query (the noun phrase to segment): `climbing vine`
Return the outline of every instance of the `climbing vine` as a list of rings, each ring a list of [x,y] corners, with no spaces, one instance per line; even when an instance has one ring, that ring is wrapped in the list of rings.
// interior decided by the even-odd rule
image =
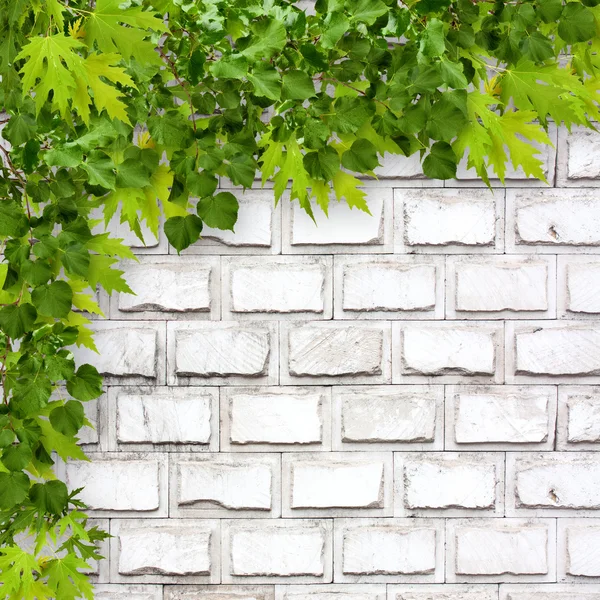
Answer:
[[[237,194],[219,189],[219,177],[245,189],[272,180],[276,201],[286,194],[312,216],[317,207],[326,214],[329,202],[342,201],[359,210],[368,211],[360,178],[372,178],[384,154],[419,155],[428,178],[452,179],[462,159],[488,184],[492,176],[503,181],[507,164],[544,180],[538,146],[551,143],[547,133],[550,122],[591,127],[599,119],[600,0],[317,0],[307,11],[285,0],[0,0],[0,128],[0,243],[3,257],[0,273],[0,598],[69,600],[94,597],[86,572],[99,556],[95,545],[107,535],[88,524],[84,506],[55,474],[56,460],[86,460],[76,436],[88,424],[82,404],[102,395],[102,378],[93,366],[74,362],[73,347],[94,348],[89,316],[101,314],[95,290],[130,292],[117,261],[134,257],[129,248],[104,230],[116,218],[143,239],[142,225],[157,236],[162,212],[168,240],[179,252],[198,240],[204,226],[234,230],[238,211]]]

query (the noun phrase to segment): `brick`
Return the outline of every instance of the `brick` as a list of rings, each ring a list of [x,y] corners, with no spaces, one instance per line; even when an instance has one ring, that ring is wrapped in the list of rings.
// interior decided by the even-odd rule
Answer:
[[[600,245],[600,191],[580,189],[527,189],[523,190],[507,190],[507,234],[506,245],[508,253],[521,252],[561,253],[570,252],[597,252]]]
[[[191,456],[181,455],[173,455],[171,459],[171,503],[170,516],[209,518],[232,516],[276,517],[280,515],[280,506],[278,493],[281,485],[280,478],[281,468],[279,454],[256,454],[246,455],[218,453]]]
[[[386,592],[385,585],[381,584],[364,584],[360,585],[344,584],[330,584],[328,585],[313,585],[309,586],[303,585],[277,586],[276,600],[386,600]]]
[[[560,386],[559,391],[558,418],[557,436],[558,442],[557,447],[561,450],[597,450],[600,443],[600,387],[582,386]]]
[[[65,474],[65,481],[70,489],[84,488],[79,496],[95,516],[118,516],[122,513],[130,517],[132,511],[142,512],[149,516],[167,516],[167,490],[168,480],[166,455],[157,454],[153,455],[115,453],[103,454],[89,453],[90,462],[80,461],[67,463],[64,468]]]
[[[99,584],[94,586],[94,598],[97,600],[162,600],[162,590],[160,586],[140,585]]]
[[[104,405],[106,402],[106,395],[97,399],[83,403],[85,417],[89,420],[91,426],[84,426],[77,435],[81,444],[98,447],[101,442],[101,433],[100,428],[104,429],[101,423]]]
[[[500,586],[500,600],[600,600],[600,590],[597,586],[591,585],[584,586],[577,584],[546,584],[540,585],[514,584],[504,584]]]
[[[443,551],[444,543],[443,522],[439,520],[413,519],[335,519],[335,543],[336,553],[335,580],[341,582],[386,582],[417,581],[421,583],[430,583],[443,581]]]
[[[236,583],[254,581],[259,583],[278,582],[331,582],[332,544],[332,524],[330,520],[237,520],[222,520],[224,549],[223,558],[223,583]]]
[[[333,389],[333,447],[337,450],[405,449],[406,450],[443,449],[443,386],[414,386],[375,386],[337,387]]]
[[[94,331],[94,341],[99,353],[83,347],[74,349],[77,364],[89,363],[96,367],[100,373],[106,376],[105,383],[116,383],[125,380],[130,384],[165,383],[164,351],[166,335],[164,323],[115,321],[105,322],[94,321],[89,327]]]
[[[286,315],[296,318],[305,315],[314,318],[330,319],[332,315],[332,257],[261,257],[227,257],[223,259],[223,303],[224,319],[249,318],[271,318],[277,314],[280,318]]]
[[[594,383],[600,380],[600,328],[593,323],[580,321],[536,321],[515,323],[507,322],[507,382],[527,381],[544,376],[558,382],[564,381],[576,383],[580,380]]]
[[[399,517],[410,516],[457,516],[475,514],[503,515],[504,504],[503,499],[504,457],[503,453],[434,453],[395,453],[394,458],[395,504],[394,515]]]
[[[335,317],[343,319],[368,318],[395,319],[426,318],[443,318],[444,304],[444,269],[442,257],[400,256],[380,256],[376,257],[354,256],[335,257]]]
[[[486,190],[442,189],[404,190],[396,189],[395,194],[395,252],[435,252],[439,253],[496,252],[503,250],[502,217],[504,193],[497,190],[494,194]]]
[[[556,538],[555,521],[551,519],[530,520],[506,519],[448,519],[447,524],[447,567],[446,582],[452,583],[484,581],[489,582],[503,582],[518,581],[522,582],[555,581],[555,564]]]
[[[277,388],[222,388],[221,420],[222,424],[222,440],[221,449],[229,451],[254,451],[258,449],[288,451],[330,449],[331,443],[330,390],[326,388],[312,387],[307,388],[295,387]]]
[[[238,323],[229,322],[168,323],[169,384],[176,384],[181,381],[201,381],[212,385],[235,384],[251,381],[258,383],[275,383],[277,375],[277,323]]]
[[[350,455],[334,452],[336,453],[289,454],[283,455],[282,461],[283,479],[283,517],[330,515],[339,516],[360,514],[364,516],[392,516],[392,453],[354,453]]]
[[[557,533],[558,541],[558,581],[576,581],[581,583],[600,582],[600,519],[559,519],[557,523],[558,529]]]
[[[448,286],[446,315],[450,318],[529,318],[537,316],[556,317],[556,305],[554,289],[556,272],[554,260],[549,257],[510,256],[506,257],[488,256],[450,256],[447,260],[447,278]]]
[[[498,600],[498,591],[497,586],[489,585],[430,585],[415,584],[411,585],[388,585],[388,600]]]
[[[234,231],[216,229],[204,226],[202,233],[202,239],[182,252],[182,254],[262,254],[269,253],[278,255],[281,251],[281,202],[276,208],[273,192],[269,190],[248,190],[243,193],[236,193],[239,205],[238,217]],[[170,248],[170,253],[175,253],[174,249]]]
[[[559,129],[559,152],[557,170],[559,186],[597,186],[600,178],[600,162],[597,155],[600,150],[600,137],[597,132],[581,127],[574,127],[570,133],[564,128]]]
[[[503,365],[501,349],[503,338],[503,328],[501,323],[489,322],[466,323],[450,322],[430,322],[414,323],[392,323],[393,347],[393,383],[402,383],[408,378],[432,381],[432,377],[447,383],[456,383],[466,379],[476,382],[502,381],[503,373]]]
[[[218,520],[160,519],[161,520],[112,520],[111,525],[111,582],[168,583],[183,582],[194,583],[219,583],[219,561],[220,545]]]
[[[111,430],[116,432],[116,447],[111,449],[152,450],[158,445],[169,450],[185,449],[189,451],[218,450],[218,391],[208,388],[182,388],[160,387],[151,388],[145,387],[113,387],[110,391],[110,401],[109,418]]]
[[[318,225],[301,209],[297,202],[283,202],[283,253],[288,254],[367,253],[392,253],[392,190],[368,187],[364,189],[367,194],[366,199],[371,215],[356,209],[351,209],[345,201],[340,202],[334,201],[329,206],[328,219],[315,207]]]
[[[600,310],[600,260],[588,256],[581,255],[577,256],[558,256],[558,306],[560,318],[596,319]]]
[[[524,453],[507,455],[507,514],[531,514],[541,516],[556,516],[562,513],[578,513],[584,515],[592,515],[600,509],[600,461],[596,453],[565,453],[555,452],[550,454]]]
[[[183,585],[166,585],[164,588],[164,600],[275,600],[274,591],[274,586],[250,586],[204,585],[187,586]]]
[[[281,384],[314,383],[321,384],[336,378],[347,378],[357,383],[364,382],[382,383],[389,382],[390,350],[390,329],[388,323],[371,321],[351,324],[334,322],[281,323],[282,335],[282,361]]]
[[[189,257],[184,260],[176,256],[148,256],[140,257],[140,262],[124,261],[120,266],[125,272],[124,277],[135,295],[120,293],[111,298],[111,318],[152,319],[164,319],[167,314],[169,319],[177,319],[182,317],[188,319],[200,318],[205,319],[218,318],[220,313],[219,296],[219,259],[215,257],[206,257],[200,260]]]
[[[554,425],[556,417],[556,388],[551,386],[446,386],[446,449],[456,450],[525,449],[533,445],[548,450],[553,449],[554,439]]]

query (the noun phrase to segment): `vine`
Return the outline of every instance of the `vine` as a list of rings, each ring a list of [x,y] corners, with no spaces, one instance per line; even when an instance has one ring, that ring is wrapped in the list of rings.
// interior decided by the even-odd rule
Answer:
[[[317,0],[310,12],[283,0],[0,0],[0,128],[0,241],[3,258],[0,269],[0,599],[93,598],[88,561],[100,558],[95,545],[108,534],[90,526],[77,492],[55,477],[54,460],[85,460],[76,435],[87,425],[83,404],[102,395],[102,377],[91,364],[76,365],[73,346],[95,349],[89,316],[101,314],[94,292],[130,292],[117,262],[134,254],[104,229],[116,217],[142,239],[142,223],[157,236],[162,211],[166,217],[165,234],[179,252],[199,239],[203,226],[234,230],[239,202],[232,192],[219,190],[219,177],[245,188],[273,180],[276,201],[286,194],[313,217],[316,206],[326,213],[330,201],[346,201],[350,207],[368,211],[360,178],[372,178],[385,152],[409,156],[419,152],[425,176],[441,179],[455,178],[459,161],[464,159],[489,186],[492,175],[503,182],[508,162],[529,176],[545,179],[537,147],[549,143],[549,122],[590,127],[599,119],[600,0]]]

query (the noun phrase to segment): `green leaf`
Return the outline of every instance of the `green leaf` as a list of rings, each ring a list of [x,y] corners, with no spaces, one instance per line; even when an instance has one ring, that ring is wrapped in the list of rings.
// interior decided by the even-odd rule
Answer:
[[[330,121],[331,128],[340,133],[356,133],[375,112],[374,106],[366,98],[359,98],[341,97],[335,101],[335,112]]]
[[[1,459],[2,463],[9,471],[16,472],[24,470],[32,459],[33,455],[31,448],[27,444],[20,443],[20,444],[7,447],[3,450]]]
[[[252,187],[256,171],[256,165],[252,158],[246,155],[238,155],[232,159],[229,165],[227,165],[226,170],[227,175],[235,185],[242,185],[247,188]]]
[[[436,18],[429,20],[426,27],[421,36],[419,51],[424,57],[432,58],[441,56],[445,51],[445,46],[444,23]]]
[[[32,503],[41,511],[45,513],[49,513],[55,515],[60,515],[67,507],[69,494],[66,485],[62,482],[57,480],[54,480],[43,483],[37,483],[33,485],[29,491],[29,496]]]
[[[587,8],[576,2],[570,2],[565,5],[559,20],[558,31],[559,36],[566,42],[570,44],[587,41],[593,38],[596,33],[596,27],[593,13]]]
[[[133,293],[123,278],[124,271],[117,269],[113,269],[111,266],[118,262],[116,259],[100,255],[90,255],[90,263],[87,278],[91,288],[95,289],[97,285],[100,285],[110,294],[115,291],[126,293]]]
[[[241,79],[245,78],[247,76],[248,68],[248,61],[243,55],[229,55],[212,64],[209,69],[213,76],[218,78]]]
[[[16,439],[16,435],[12,430],[8,429],[0,430],[0,448],[4,448],[11,445]]]
[[[43,153],[43,161],[49,166],[58,166],[75,168],[83,162],[83,151],[77,145],[72,147],[60,147],[54,148]]]
[[[196,197],[200,198],[212,195],[216,190],[218,186],[218,179],[213,175],[204,171],[201,173],[193,172],[188,175],[186,179],[186,184],[191,194]]]
[[[152,117],[148,119],[148,127],[152,138],[159,144],[167,147],[176,148],[187,148],[193,139],[193,131],[191,125],[182,115],[175,111],[169,111],[165,115],[161,116]]]
[[[150,174],[146,166],[138,160],[129,158],[117,166],[116,183],[119,188],[142,188],[150,185]]]
[[[82,168],[88,173],[88,179],[90,184],[100,186],[107,189],[115,189],[116,178],[114,171],[114,165],[111,159],[103,151],[93,151],[89,153],[85,162],[81,164]]]
[[[562,0],[537,0],[537,11],[545,23],[555,22],[560,16],[562,12],[563,8],[563,4]]]
[[[237,220],[239,205],[237,198],[229,192],[221,192],[213,197],[204,198],[199,201],[197,207],[198,214],[202,220],[207,226],[224,230],[234,230],[234,226]]]
[[[85,420],[83,405],[78,401],[74,400],[70,400],[64,404],[66,405],[55,408],[50,414],[49,418],[54,429],[66,436],[75,436],[84,424]]]
[[[289,70],[283,77],[282,99],[304,100],[315,96],[315,90],[313,82],[308,74],[299,70]]]
[[[450,87],[457,89],[467,88],[468,82],[463,72],[463,67],[462,63],[453,62],[446,60],[442,60],[440,64],[440,72],[444,82]]]
[[[0,200],[0,236],[8,236],[18,238],[23,236],[27,232],[28,226],[28,222],[21,206],[10,200]]]
[[[432,107],[430,116],[427,122],[426,131],[429,136],[435,140],[448,141],[455,137],[466,123],[466,103],[462,110],[455,96],[450,95],[445,93]],[[466,97],[465,95],[464,100],[466,102]]]
[[[450,179],[456,177],[457,165],[457,158],[451,146],[445,142],[436,142],[431,148],[430,152],[425,158],[423,162],[423,169],[424,173],[428,178],[439,179]]]
[[[103,392],[102,387],[102,378],[99,374],[96,368],[88,364],[83,364],[78,368],[76,373],[66,384],[68,393],[74,398],[81,401],[87,401],[95,399],[101,396]]]
[[[340,167],[340,159],[337,151],[330,146],[326,147],[313,152],[306,153],[303,158],[303,164],[308,174],[313,178],[328,181],[332,180],[334,176]]]
[[[330,130],[325,123],[318,119],[311,118],[306,121],[304,125],[303,135],[304,137],[304,145],[310,149],[319,149],[325,146],[331,134]]]
[[[419,0],[414,6],[414,7],[418,14],[423,15],[447,10],[451,4],[451,0]]]
[[[20,269],[21,275],[25,281],[33,286],[41,285],[48,282],[52,275],[52,269],[49,263],[41,259],[35,261],[27,260],[23,261]]]
[[[356,3],[352,1],[347,2],[349,10],[353,17],[353,19],[365,23],[372,26],[378,18],[388,12],[387,6],[380,0],[360,0]]]
[[[335,13],[330,13],[323,23],[323,32],[320,41],[321,46],[325,49],[332,49],[342,37],[346,33],[350,27],[350,23],[344,14],[340,12],[333,12]]]
[[[13,115],[9,120],[2,132],[2,136],[14,146],[19,146],[25,143],[34,137],[38,127],[37,123],[34,117],[26,113]]]
[[[357,139],[352,145],[342,156],[341,162],[344,167],[349,170],[361,173],[368,173],[378,166],[379,162],[376,148],[373,143],[366,139]]]
[[[263,63],[259,63],[254,69],[253,73],[247,75],[249,80],[254,86],[255,95],[268,98],[274,100],[280,100],[282,87],[281,80],[278,71],[271,67],[266,66],[262,67]]]
[[[164,230],[170,244],[179,252],[197,241],[202,230],[202,223],[201,219],[194,215],[188,215],[184,217],[178,216],[169,218],[165,223]]]
[[[89,251],[80,244],[73,244],[66,248],[62,257],[62,263],[67,272],[71,274],[86,277],[89,269],[90,259]]]
[[[29,479],[25,473],[21,472],[12,472],[10,473],[0,472],[0,509],[8,510],[17,505],[21,504],[26,497],[29,489]]]
[[[367,194],[361,188],[362,182],[348,173],[340,170],[334,178],[333,183],[334,190],[338,201],[345,199],[347,203],[351,208],[355,207],[364,212],[371,214],[365,199]]]
[[[523,44],[523,52],[525,56],[536,62],[542,62],[551,58],[554,56],[554,50],[550,41],[550,40],[540,33],[538,32],[533,32],[524,39]]]
[[[28,302],[17,306],[10,305],[0,309],[0,329],[10,337],[16,339],[22,336],[32,328],[37,318],[37,312],[34,306]]]
[[[13,401],[16,407],[16,411],[21,417],[31,415],[47,405],[52,392],[52,386],[50,381],[46,374],[39,373],[33,378],[19,379],[13,391]]]
[[[41,315],[57,318],[66,318],[72,307],[73,293],[69,284],[64,281],[55,281],[48,285],[43,285],[34,289],[31,295],[33,304]]]
[[[240,53],[253,62],[263,59],[268,59],[277,53],[282,51],[287,42],[287,36],[286,29],[283,23],[275,19],[266,19],[254,24],[251,43]]]

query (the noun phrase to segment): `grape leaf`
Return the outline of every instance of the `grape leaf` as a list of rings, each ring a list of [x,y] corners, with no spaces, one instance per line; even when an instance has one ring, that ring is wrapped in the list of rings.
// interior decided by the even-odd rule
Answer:
[[[233,231],[237,218],[239,206],[237,198],[232,194],[228,192],[220,192],[215,197],[211,196],[201,199],[197,205],[197,210],[198,214],[204,223],[210,227]]]

